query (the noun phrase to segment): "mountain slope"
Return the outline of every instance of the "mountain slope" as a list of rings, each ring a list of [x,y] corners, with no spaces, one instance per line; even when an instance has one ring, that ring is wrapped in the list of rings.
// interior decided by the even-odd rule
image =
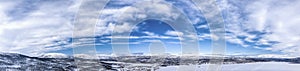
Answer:
[[[0,71],[5,71],[10,70],[17,71],[21,70],[38,71],[74,71],[76,67],[73,59],[65,58],[45,58],[31,57],[19,54],[13,53],[0,53]]]

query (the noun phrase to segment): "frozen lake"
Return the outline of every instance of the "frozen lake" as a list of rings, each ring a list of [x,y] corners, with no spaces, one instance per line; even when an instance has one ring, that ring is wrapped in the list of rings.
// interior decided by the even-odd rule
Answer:
[[[256,63],[237,64],[226,64],[221,66],[221,71],[300,71],[300,64],[293,64],[282,62],[258,62]],[[209,65],[207,64],[202,64],[204,65],[192,66],[184,65],[186,66],[175,66],[161,67],[161,68],[157,70],[160,71],[206,71]]]

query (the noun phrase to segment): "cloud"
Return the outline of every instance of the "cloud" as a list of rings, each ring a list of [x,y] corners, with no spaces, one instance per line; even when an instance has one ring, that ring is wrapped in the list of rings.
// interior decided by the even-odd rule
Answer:
[[[158,34],[152,33],[154,32],[144,31],[143,33],[148,35],[151,36],[156,36]]]
[[[161,42],[161,40],[151,40],[147,39],[142,41],[140,42]]]
[[[200,25],[195,28],[204,29],[208,29],[208,25]]]
[[[241,41],[245,41],[257,44],[253,46],[255,46],[269,50],[275,51],[279,51],[284,53],[291,54],[299,55],[300,50],[300,46],[298,43],[300,42],[299,31],[296,31],[299,26],[300,28],[299,22],[300,24],[299,16],[300,18],[300,14],[298,14],[300,6],[300,4],[299,6],[300,1],[292,0],[284,0],[286,1],[278,0],[267,0],[249,1],[245,1],[225,0],[221,0],[220,2],[220,6],[223,12],[225,19],[226,25],[226,29],[229,33],[233,34],[229,36],[238,37],[247,37],[245,38],[233,38],[228,40],[237,40],[234,42],[237,42],[242,45],[246,43],[241,43]],[[261,47],[258,45],[268,45],[271,47],[264,48],[266,47]],[[254,39],[258,39],[259,40],[254,40]]]
[[[72,6],[75,5],[75,1],[70,1],[64,0],[66,1],[34,1],[30,2],[24,1],[1,1],[0,4],[2,5],[0,9],[0,19],[1,17],[0,26],[0,51],[21,53],[28,55],[34,55],[50,51],[65,49],[63,46],[59,46],[57,45],[62,45],[69,44],[68,40],[71,36],[72,32],[71,33],[72,29],[71,19],[76,9]],[[47,47],[51,47],[52,48],[47,48]]]
[[[93,38],[86,38],[89,37],[93,37],[94,32],[98,36],[108,35],[112,33],[113,30],[116,34],[117,33],[131,32],[131,29],[135,30],[140,28],[128,22],[124,22],[120,23],[119,21],[124,21],[130,19],[134,19],[145,18],[149,16],[149,14],[152,16],[166,16],[167,18],[162,19],[173,19],[179,17],[177,10],[165,4],[163,0],[156,1],[152,2],[144,2],[132,0],[130,1],[112,2],[111,4],[121,5],[126,3],[133,6],[114,6],[108,7],[101,11],[102,15],[100,17],[96,16],[100,12],[92,10],[98,7],[99,3],[88,3],[78,0],[73,1],[67,0],[62,1],[0,1],[1,6],[0,11],[0,48],[1,51],[14,52],[20,53],[28,55],[33,55],[69,48],[71,47],[71,40],[72,38],[80,40],[80,42],[74,42],[74,46],[87,45],[93,45],[94,43]],[[179,39],[176,37],[158,35],[154,35],[148,32],[149,36],[145,36],[133,37],[134,38],[148,38],[171,39]],[[76,27],[73,22],[75,17],[80,17],[81,19],[76,21]],[[89,13],[80,13],[85,10],[92,11]],[[74,30],[77,30],[75,36],[71,36]],[[79,10],[79,7],[84,4],[85,8]],[[104,45],[99,43],[94,45]],[[110,41],[104,40],[103,42],[108,42]],[[96,26],[93,24],[97,21]],[[95,28],[90,26],[95,26]],[[136,3],[136,5],[132,4]],[[96,32],[93,31],[96,30]]]
[[[132,39],[180,39],[178,37],[166,36],[160,35],[156,35],[154,36],[106,36],[103,38],[113,39],[111,38],[122,39],[127,39],[125,38]]]
[[[94,26],[95,22],[98,21],[96,31],[102,31],[95,34],[100,35],[110,34],[113,28],[117,33],[129,32],[129,27],[133,26],[127,23],[123,24],[108,23],[108,19],[111,19],[115,17],[107,17],[104,19],[98,19],[98,17],[91,17],[98,14],[98,9],[92,12],[87,14],[85,13],[81,14],[81,20],[78,20],[79,24],[78,23],[76,27],[77,33],[75,37],[71,36],[74,29],[74,24],[72,23],[78,10],[80,5],[84,3],[80,3],[83,1],[77,0],[72,1],[68,0],[62,1],[4,1],[0,1],[1,6],[0,9],[0,45],[0,51],[20,53],[33,56],[51,51],[55,51],[65,49],[72,47],[70,39],[74,38],[80,40],[79,42],[74,42],[74,46],[95,45],[102,45],[101,43],[97,43],[93,42],[90,38],[85,37],[93,37],[94,32],[94,28],[89,26]],[[106,9],[103,13],[107,15],[115,13],[116,14],[120,14],[115,12],[122,10],[123,9]],[[92,5],[87,5],[83,10],[90,10],[96,7],[90,3],[86,3]],[[88,38],[90,40],[84,40]]]
[[[184,34],[182,32],[176,31],[172,31],[168,30],[165,34],[165,35],[176,36],[182,36]]]
[[[203,35],[198,35],[198,40],[211,39],[211,37],[212,39],[211,34],[201,34]]]
[[[62,1],[34,1],[30,2],[18,1],[0,1],[1,6],[0,9],[0,51],[15,52],[30,55],[34,55],[47,52],[65,49],[71,47],[70,38],[77,38],[72,36],[72,32],[74,29],[74,25],[72,22],[80,5],[80,0],[72,1],[68,0]],[[297,31],[300,26],[299,23],[300,1],[295,1],[287,0],[283,1],[279,0],[267,0],[247,1],[225,0],[219,0],[218,2],[223,14],[224,19],[226,23],[226,40],[231,43],[238,44],[244,47],[248,47],[251,46],[255,48],[274,51],[278,51],[293,55],[300,55],[300,44],[299,46],[300,38],[300,31]],[[139,1],[129,0],[131,1],[123,1],[110,4],[117,4],[117,6],[108,7],[101,12],[103,14],[99,17],[95,17],[89,18],[89,16],[100,13],[96,11],[89,14],[85,14],[86,18],[78,22],[82,23],[77,28],[82,34],[77,35],[82,37],[77,39],[83,40],[80,42],[75,42],[76,45],[90,45],[94,44],[93,39],[85,37],[95,37],[90,35],[95,34],[98,36],[108,35],[115,31],[115,33],[123,33],[138,29],[139,27],[134,25],[129,22],[122,22],[131,19],[139,19],[151,16],[167,16],[167,19],[173,19],[179,16],[174,9],[166,5],[161,1],[155,1],[153,6],[152,3],[138,3]],[[149,38],[162,39],[180,39],[174,36],[186,35],[181,32],[175,31],[167,31],[165,34],[169,36],[158,35],[151,32],[142,32],[148,35],[146,36],[134,36],[128,37],[134,39],[145,39]],[[191,18],[193,24],[204,22],[201,18],[196,17],[203,17],[197,14],[197,8],[193,6],[185,9],[192,9],[193,11],[185,12],[184,6],[176,6]],[[187,35],[187,37],[193,38],[197,38],[200,40],[214,38],[218,38],[213,35],[205,34],[204,35],[192,36]],[[206,28],[209,26],[203,25],[198,25],[197,28]],[[96,28],[92,28],[89,26],[94,26],[94,21],[97,21]],[[91,5],[87,10],[95,8],[96,5]],[[117,36],[113,38],[129,38],[127,37]],[[134,6],[122,6],[122,4],[128,4]],[[100,41],[106,43],[110,40],[100,40]],[[270,47],[259,47],[262,45],[267,45]],[[183,3],[190,4],[190,0]],[[137,2],[137,6],[132,4]],[[169,3],[175,5],[175,2]],[[104,37],[108,39],[113,37]],[[98,45],[104,45],[100,43]]]
[[[140,19],[149,18],[152,16],[158,17],[161,19],[175,19],[179,17],[179,14],[177,10],[170,6],[166,2],[162,0],[157,0],[159,1],[148,2],[150,1],[138,1],[128,2],[126,1],[121,3],[121,4],[126,3],[133,3],[129,5],[131,6],[112,6],[112,8],[109,7],[103,10],[100,18],[100,22],[96,24],[97,28],[96,34],[100,36],[103,35],[108,34],[121,33],[125,33],[130,32],[131,29],[137,30],[136,29],[140,28],[134,24],[137,22],[131,22],[128,20],[133,20]],[[111,4],[115,4],[115,2],[111,2],[113,3],[108,3]]]
[[[111,29],[115,32],[113,33],[119,33],[130,32],[132,27],[132,26],[129,25],[129,23],[125,23],[121,25],[117,25],[115,24],[113,28],[108,28]],[[111,26],[111,25],[110,24],[110,26]]]

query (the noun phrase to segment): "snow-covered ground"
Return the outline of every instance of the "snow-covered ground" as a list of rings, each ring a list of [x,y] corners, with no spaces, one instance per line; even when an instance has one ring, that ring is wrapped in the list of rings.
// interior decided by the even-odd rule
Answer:
[[[293,64],[282,62],[259,62],[255,63],[239,64],[230,64],[222,65],[221,67],[221,71],[300,71],[300,64]],[[161,67],[161,68],[157,70],[160,71],[206,71],[209,65],[207,64],[202,64],[204,65],[194,66],[175,66]]]

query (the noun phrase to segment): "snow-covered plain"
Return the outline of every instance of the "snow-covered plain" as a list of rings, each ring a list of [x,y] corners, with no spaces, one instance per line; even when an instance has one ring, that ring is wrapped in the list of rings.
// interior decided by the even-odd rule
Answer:
[[[226,64],[221,66],[221,71],[300,71],[300,64],[293,64],[282,62],[258,62],[256,63],[237,64]],[[207,71],[207,70],[210,65],[206,64],[202,64],[204,65],[192,66],[174,66],[162,67],[156,71]]]

